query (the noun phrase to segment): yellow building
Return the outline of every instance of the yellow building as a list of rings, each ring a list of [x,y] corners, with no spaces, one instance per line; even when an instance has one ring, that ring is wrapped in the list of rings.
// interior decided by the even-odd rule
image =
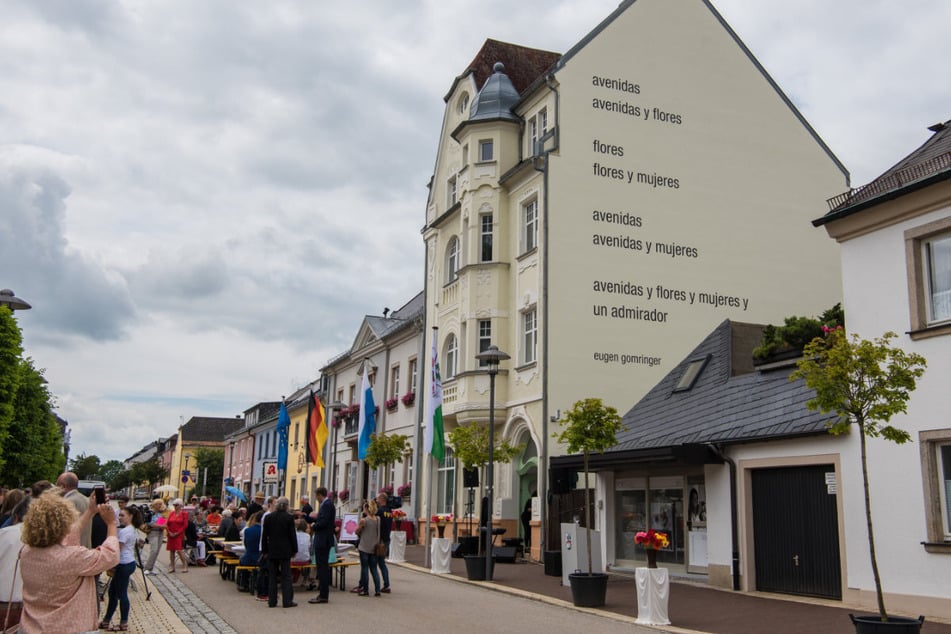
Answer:
[[[816,314],[841,300],[838,249],[812,229],[810,221],[827,198],[849,187],[848,172],[708,1],[627,0],[564,55],[489,40],[449,87],[426,209],[426,322],[438,328],[446,431],[461,423],[488,420],[489,378],[474,356],[491,343],[511,355],[497,378],[496,436],[527,445],[522,457],[495,471],[494,519],[512,536],[523,534],[518,517],[529,504],[537,531],[546,515],[545,496],[548,458],[564,451],[551,440],[558,414],[583,397],[600,397],[623,412],[633,405],[723,319],[774,324],[790,314]],[[458,511],[462,505],[451,455],[436,474],[437,492],[431,512]],[[542,540],[536,534],[531,550],[538,559]]]

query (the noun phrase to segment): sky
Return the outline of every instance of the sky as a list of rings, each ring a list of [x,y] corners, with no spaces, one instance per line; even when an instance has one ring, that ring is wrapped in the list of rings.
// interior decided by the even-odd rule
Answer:
[[[398,308],[422,289],[426,187],[434,165],[445,95],[487,37],[564,53],[618,6],[615,0],[451,0],[332,2],[277,0],[238,3],[224,0],[0,0],[0,288],[10,288],[34,307],[16,314],[27,354],[44,371],[59,414],[71,424],[72,453],[124,460],[153,440],[173,434],[192,416],[234,417],[258,402],[277,400],[318,377],[320,366],[349,348],[364,315]],[[914,0],[898,4],[881,0],[717,0],[714,5],[853,176],[853,187],[868,182],[928,138],[927,126],[951,118],[951,88],[945,63],[951,58],[951,2]]]

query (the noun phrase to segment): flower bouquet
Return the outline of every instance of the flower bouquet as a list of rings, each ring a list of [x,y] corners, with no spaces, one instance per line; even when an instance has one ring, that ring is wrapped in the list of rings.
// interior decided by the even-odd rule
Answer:
[[[406,518],[407,514],[403,511],[399,509],[394,509],[391,513],[392,518],[394,523],[394,530],[401,530],[401,525],[402,521]]]
[[[446,514],[433,514],[430,520],[432,524],[436,525],[438,536],[443,537],[445,528],[447,524],[453,521],[454,517],[450,512]]]
[[[657,551],[668,547],[670,542],[666,533],[650,529],[646,531],[637,532],[634,538],[635,543],[644,547],[647,555],[648,563],[648,568],[657,568],[656,559]]]

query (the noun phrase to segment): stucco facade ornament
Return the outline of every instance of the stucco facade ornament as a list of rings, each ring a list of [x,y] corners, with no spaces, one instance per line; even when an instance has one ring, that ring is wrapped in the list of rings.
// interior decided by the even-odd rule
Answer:
[[[538,376],[538,367],[537,364],[524,371],[516,371],[516,384],[530,385]]]

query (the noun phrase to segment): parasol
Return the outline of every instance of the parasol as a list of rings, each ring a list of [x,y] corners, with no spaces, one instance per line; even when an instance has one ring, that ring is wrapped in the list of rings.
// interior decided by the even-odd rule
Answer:
[[[164,493],[174,493],[179,491],[179,487],[176,485],[169,484],[167,485],[162,485],[155,488],[153,492]]]
[[[239,489],[233,486],[226,486],[225,489],[226,492],[234,496],[243,502],[247,502],[245,494]]]

